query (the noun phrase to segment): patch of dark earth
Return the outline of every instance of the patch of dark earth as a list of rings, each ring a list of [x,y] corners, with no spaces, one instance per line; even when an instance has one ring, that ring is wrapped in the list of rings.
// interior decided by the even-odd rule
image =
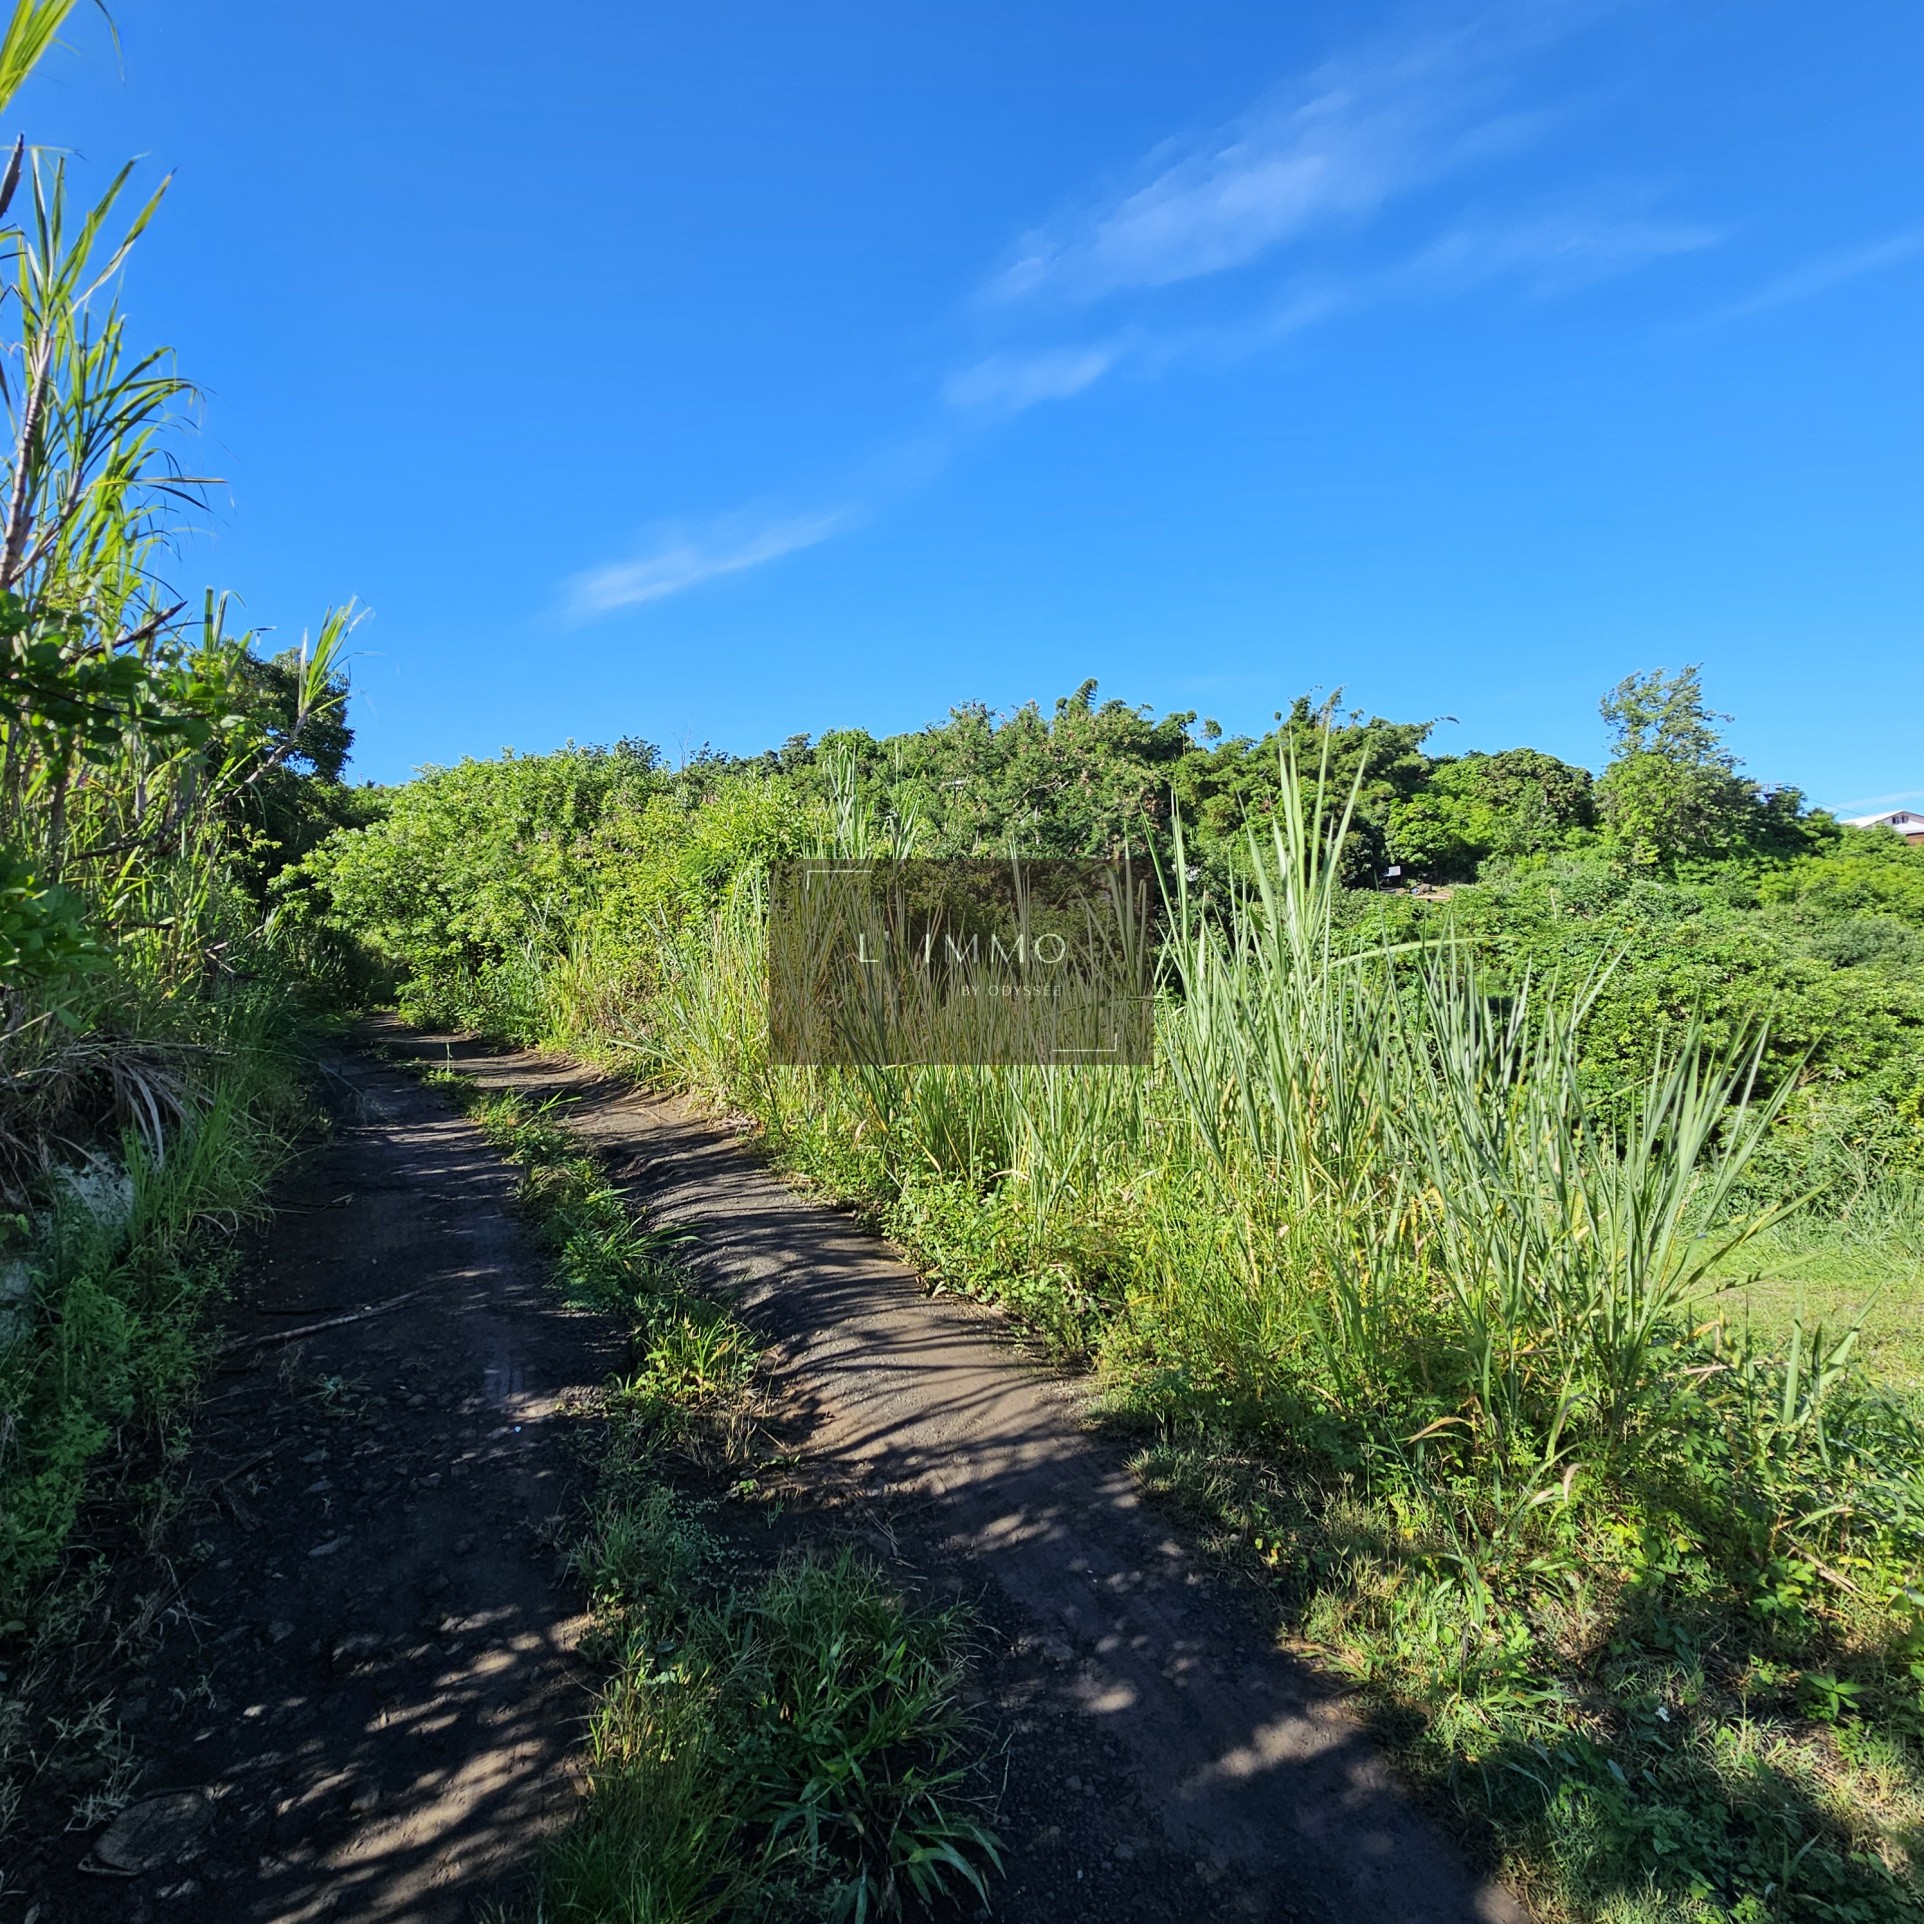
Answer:
[[[586,1618],[565,1558],[590,1472],[583,1445],[594,1393],[620,1361],[622,1346],[604,1323],[563,1306],[513,1212],[514,1176],[472,1129],[402,1074],[349,1063],[343,1085],[346,1115],[284,1185],[272,1233],[195,1422],[182,1517],[169,1551],[180,1576],[177,1598],[148,1661],[118,1680],[114,1713],[138,1765],[130,1802],[111,1822],[80,1826],[55,1786],[31,1797],[6,1847],[4,1923],[168,1919],[466,1919],[503,1886],[575,1803],[575,1758],[594,1683],[576,1654]]]
[[[173,1601],[143,1657],[115,1680],[111,1713],[133,1757],[124,1807],[109,1816],[43,1783],[3,1847],[0,1924],[164,1924],[172,1918],[303,1924],[308,1919],[474,1921],[522,1891],[531,1857],[576,1807],[582,1734],[600,1681],[579,1647],[589,1623],[568,1559],[594,1478],[597,1391],[622,1365],[626,1345],[605,1320],[568,1308],[513,1208],[515,1173],[442,1098],[402,1070],[359,1055],[337,1064],[335,1131],[293,1170],[195,1426],[179,1518],[147,1560],[172,1572]],[[750,1564],[770,1567],[786,1548],[864,1543],[904,1589],[975,1612],[977,1710],[996,1741],[991,1765],[1007,1873],[993,1887],[992,1915],[1022,1924],[1098,1921],[1501,1917],[1426,1836],[1408,1871],[1409,1906],[1331,1908],[1326,1879],[1292,1880],[1169,1822],[1166,1788],[1098,1702],[1074,1632],[999,1581],[939,1502],[907,1488],[865,1485],[827,1450],[804,1450],[778,1504],[731,1501],[726,1481],[677,1470]],[[1207,1635],[1237,1645],[1265,1634],[1231,1604]]]

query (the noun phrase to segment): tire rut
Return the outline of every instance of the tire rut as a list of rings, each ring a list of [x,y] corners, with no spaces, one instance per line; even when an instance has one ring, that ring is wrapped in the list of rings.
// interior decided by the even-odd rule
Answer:
[[[574,1805],[574,1763],[592,1685],[573,1654],[585,1621],[562,1552],[584,1485],[577,1402],[616,1368],[622,1349],[600,1321],[565,1309],[512,1213],[513,1176],[470,1127],[407,1075],[357,1058],[335,1066],[352,1114],[294,1170],[223,1366],[197,1416],[189,1465],[184,1573],[158,1653],[115,1708],[144,1765],[131,1813],[91,1841],[48,1810],[7,1887],[40,1904],[40,1923],[184,1919],[289,1924],[328,1918],[437,1924],[466,1920]],[[383,1312],[330,1321],[405,1296]],[[329,1325],[287,1342],[308,1321]]]

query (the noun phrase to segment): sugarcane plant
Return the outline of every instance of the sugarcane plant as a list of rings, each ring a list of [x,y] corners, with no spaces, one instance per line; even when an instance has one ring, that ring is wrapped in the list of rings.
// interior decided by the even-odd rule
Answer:
[[[182,1080],[160,1072],[131,1005],[177,998],[231,964],[236,945],[257,934],[234,899],[234,867],[274,771],[306,754],[317,731],[338,727],[347,692],[341,664],[354,610],[330,610],[313,638],[276,662],[262,658],[259,634],[230,626],[228,598],[209,594],[193,607],[166,576],[181,530],[209,482],[185,467],[176,449],[197,395],[168,350],[135,347],[119,300],[125,265],[162,204],[168,182],[137,198],[130,164],[90,204],[77,201],[66,159],[30,149],[17,140],[0,173],[0,390],[8,434],[0,454],[0,1072],[0,1185],[16,1200],[70,1143],[111,1122],[70,1113],[106,1099],[122,1123],[160,1114],[169,1105],[126,1100],[129,1075],[149,1096]],[[0,44],[0,102],[6,101],[72,8],[18,0]]]

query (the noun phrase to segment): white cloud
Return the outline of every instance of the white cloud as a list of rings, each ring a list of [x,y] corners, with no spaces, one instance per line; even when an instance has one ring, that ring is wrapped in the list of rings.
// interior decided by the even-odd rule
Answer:
[[[1107,373],[1121,355],[1119,343],[995,354],[951,375],[944,392],[952,405],[962,408],[998,407],[1012,413],[1045,400],[1064,399],[1086,388]]]
[[[1417,254],[1409,266],[1410,279],[1449,290],[1502,274],[1520,274],[1545,291],[1585,284],[1639,268],[1653,261],[1714,246],[1722,238],[1717,230],[1701,225],[1573,214],[1502,225],[1459,229],[1440,237]]]
[[[1133,327],[1108,341],[1081,346],[999,351],[957,372],[946,382],[945,397],[955,408],[1015,411],[1082,392],[1125,361],[1145,372],[1158,372],[1184,360],[1229,360],[1265,349],[1310,328],[1393,301],[1450,298],[1496,278],[1520,279],[1541,293],[1556,293],[1636,270],[1654,261],[1715,246],[1722,236],[1703,225],[1571,214],[1513,223],[1454,229],[1399,262],[1345,275],[1301,275],[1264,303],[1232,320],[1164,328]]]
[[[569,616],[581,622],[671,597],[709,580],[755,568],[821,542],[852,524],[856,517],[853,509],[841,508],[826,513],[756,522],[738,514],[692,529],[679,525],[662,528],[640,554],[579,573],[567,583],[566,606]]]
[[[1149,373],[1193,357],[1230,358],[1383,301],[1446,297],[1495,276],[1521,277],[1542,292],[1585,283],[1716,242],[1708,228],[1574,210],[1531,220],[1460,229],[1415,250],[1360,259],[1342,243],[1346,231],[1375,220],[1392,201],[1433,187],[1472,163],[1515,152],[1552,122],[1512,108],[1529,55],[1575,31],[1608,0],[1487,0],[1441,26],[1361,44],[1273,90],[1242,116],[1188,143],[1166,143],[1143,159],[1135,184],[1026,237],[987,288],[978,316],[1002,333],[1003,345],[950,375],[944,394],[954,408],[1010,412],[1080,393],[1125,362]],[[1209,316],[1157,306],[1178,285],[1265,267],[1268,272]],[[1069,347],[1033,337],[1058,330],[1063,308],[1119,301],[1130,318],[1102,339]]]
[[[1924,801],[1924,790],[1912,790],[1855,800],[1832,805],[1832,812],[1841,817],[1880,813]]]
[[[1748,299],[1725,310],[1719,319],[1735,320],[1819,295],[1849,281],[1893,267],[1924,253],[1924,231],[1911,231],[1864,248],[1822,258],[1775,281]]]
[[[1493,110],[1504,58],[1518,46],[1505,14],[1497,14],[1469,28],[1341,58],[1183,151],[1158,150],[1147,163],[1155,170],[1141,187],[1065,223],[1058,231],[1032,233],[987,291],[991,298],[1008,303],[1045,293],[1083,302],[1127,290],[1151,289],[1239,268],[1324,223],[1369,215],[1395,195],[1431,182],[1467,160],[1526,139],[1534,123]]]

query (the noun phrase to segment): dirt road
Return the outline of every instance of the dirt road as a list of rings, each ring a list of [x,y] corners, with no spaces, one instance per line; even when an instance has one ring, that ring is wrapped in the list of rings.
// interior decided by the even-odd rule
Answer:
[[[1001,1590],[1053,1667],[1057,1699],[1117,1744],[1170,1841],[1260,1900],[1253,1914],[1326,1918],[1346,1924],[1445,1924],[1526,1917],[1509,1893],[1473,1875],[1413,1808],[1327,1682],[1275,1646],[1252,1611],[1220,1593],[1163,1525],[1141,1508],[1123,1464],[1081,1422],[1072,1389],[1019,1359],[993,1319],[955,1300],[928,1296],[914,1274],[836,1211],[805,1198],[746,1154],[731,1133],[677,1101],[653,1098],[540,1054],[498,1054],[448,1041],[422,1045],[490,1085],[535,1098],[570,1092],[570,1123],[659,1221],[696,1230],[696,1266],[779,1342],[778,1387],[814,1413],[811,1462],[857,1487]]]
[[[350,1061],[348,1110],[332,1139],[297,1168],[227,1359],[196,1425],[179,1594],[159,1653],[114,1706],[142,1761],[138,1804],[155,1818],[129,1855],[109,1831],[65,1829],[66,1811],[42,1808],[4,1887],[28,1908],[0,1910],[4,1924],[74,1920],[406,1920],[443,1924],[464,1918],[572,1803],[570,1767],[593,1682],[572,1661],[581,1608],[560,1552],[583,1479],[569,1399],[602,1383],[621,1357],[605,1326],[562,1308],[512,1214],[513,1178],[472,1129],[404,1073]]]
[[[474,1920],[573,1801],[571,1765],[593,1684],[573,1654],[583,1624],[563,1553],[585,1483],[579,1404],[621,1361],[614,1331],[561,1305],[512,1213],[512,1176],[473,1130],[404,1072],[359,1058],[342,1066],[354,1111],[298,1175],[194,1442],[191,1569],[160,1652],[118,1706],[144,1760],[139,1795],[160,1855],[130,1875],[125,1836],[59,1830],[53,1810],[3,1888],[41,1906],[35,1922],[364,1919]],[[696,1264],[774,1339],[778,1394],[801,1418],[808,1499],[784,1522],[785,1541],[854,1534],[879,1549],[901,1583],[971,1596],[986,1626],[981,1670],[988,1716],[1006,1738],[1008,1871],[994,1913],[1019,1924],[1088,1920],[1319,1919],[1335,1924],[1525,1924],[1512,1898],[1473,1875],[1412,1807],[1329,1686],[1276,1647],[1251,1601],[1205,1571],[1137,1501],[1122,1462],[1082,1424],[1072,1390],[1018,1357],[993,1316],[924,1291],[885,1247],[768,1173],[719,1125],[556,1060],[389,1032],[387,1046],[451,1060],[486,1085],[571,1099],[570,1122],[658,1221],[692,1228]]]

